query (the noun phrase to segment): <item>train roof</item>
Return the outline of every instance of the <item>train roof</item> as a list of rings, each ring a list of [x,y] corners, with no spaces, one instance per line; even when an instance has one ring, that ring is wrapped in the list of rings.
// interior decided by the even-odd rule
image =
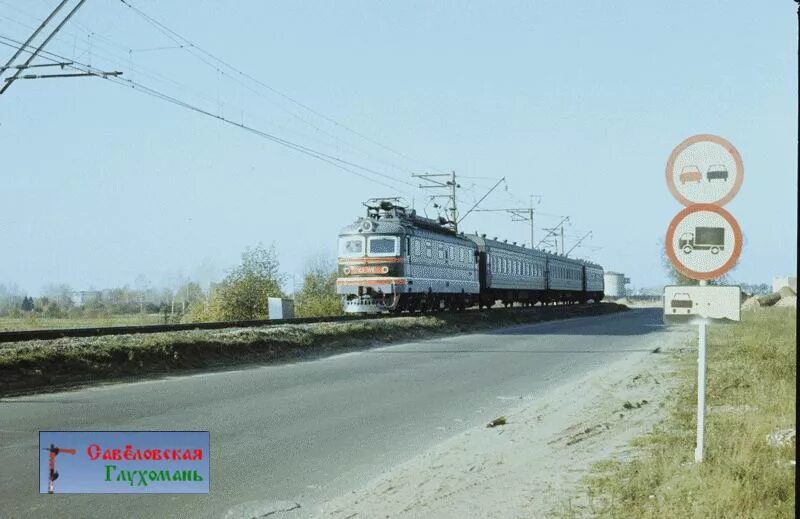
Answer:
[[[602,268],[599,264],[575,258],[571,258],[567,256],[536,248],[531,249],[522,245],[517,245],[515,242],[509,243],[505,240],[501,241],[496,238],[491,239],[487,238],[485,234],[479,234],[478,233],[465,235],[465,237],[474,242],[480,248],[485,249],[488,247],[494,247],[529,255],[533,252],[534,255],[565,261],[566,262]]]
[[[418,229],[426,230],[446,236],[469,240],[484,250],[488,247],[495,247],[528,255],[532,254],[572,263],[595,267],[603,269],[601,265],[585,260],[578,259],[536,248],[531,249],[522,245],[518,245],[514,242],[501,241],[496,238],[488,239],[485,234],[473,234],[457,233],[448,225],[452,223],[443,218],[433,219],[418,215],[414,209],[409,209],[403,205],[395,198],[383,198],[381,199],[371,199],[364,203],[367,208],[367,216],[359,218],[353,223],[343,228],[340,233],[344,235],[362,233],[405,234]]]

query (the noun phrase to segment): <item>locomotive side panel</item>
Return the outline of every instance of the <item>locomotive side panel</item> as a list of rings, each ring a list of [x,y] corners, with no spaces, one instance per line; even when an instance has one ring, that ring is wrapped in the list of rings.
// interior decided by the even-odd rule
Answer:
[[[407,257],[406,275],[408,279],[407,293],[477,294],[481,291],[478,276],[478,263],[476,257],[474,244],[466,240],[424,231],[417,231],[408,237],[409,249]]]

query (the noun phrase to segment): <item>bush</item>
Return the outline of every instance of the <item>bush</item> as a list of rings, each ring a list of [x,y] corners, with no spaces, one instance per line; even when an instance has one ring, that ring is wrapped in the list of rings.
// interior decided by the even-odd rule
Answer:
[[[298,317],[316,317],[340,315],[343,313],[341,298],[336,292],[336,285],[337,271],[323,260],[319,259],[310,264],[307,268],[302,289],[295,297],[296,308]]]
[[[767,295],[759,296],[757,300],[758,300],[760,306],[765,307],[773,306],[781,299],[781,295],[777,293],[773,293]]]

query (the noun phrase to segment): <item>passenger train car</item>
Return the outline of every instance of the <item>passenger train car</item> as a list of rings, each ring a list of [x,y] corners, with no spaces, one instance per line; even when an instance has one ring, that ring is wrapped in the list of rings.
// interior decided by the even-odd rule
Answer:
[[[374,200],[367,204],[367,216],[344,228],[339,237],[337,292],[342,295],[345,313],[368,313],[449,309],[463,309],[470,306],[490,307],[500,301],[507,306],[517,303],[528,305],[558,302],[571,303],[599,302],[603,297],[603,269],[599,265],[476,235],[458,234],[444,225],[444,221],[425,218],[389,200]]]

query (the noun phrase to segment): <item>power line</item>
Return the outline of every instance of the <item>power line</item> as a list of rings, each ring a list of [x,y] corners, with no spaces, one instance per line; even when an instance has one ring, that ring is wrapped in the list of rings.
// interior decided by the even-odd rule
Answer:
[[[416,163],[424,165],[421,161],[384,144],[346,125],[331,117],[326,115],[232,65],[196,44],[125,0],[119,1],[126,6],[169,38],[180,45],[180,41],[175,41],[175,37],[183,42],[183,49],[211,67],[218,68],[218,67],[192,52],[191,49],[195,49],[201,53],[232,71],[317,116],[361,138],[394,154]],[[440,171],[440,168],[433,168]]]
[[[139,91],[195,112],[247,131],[281,145],[335,166],[340,169],[397,191],[397,186],[392,186],[351,169],[356,168],[378,176],[384,177],[394,182],[399,182],[394,178],[358,164],[348,161],[339,158],[282,138],[251,126],[228,119],[147,86],[131,80],[114,77],[102,77],[117,84],[129,86]],[[100,74],[101,72],[84,63],[75,62],[69,67],[88,73]],[[43,52],[62,60],[66,60],[67,58],[48,51]],[[23,43],[7,37],[0,35],[1,38],[14,42],[25,47]]]
[[[267,100],[276,107],[322,134],[336,141],[357,153],[407,174],[413,172],[394,163],[374,156],[370,153],[335,135],[316,125],[304,117],[267,97],[262,92],[224,72],[218,66],[194,52],[192,48],[204,53],[224,66],[258,83],[258,80],[247,75],[196,45],[156,20],[133,7],[129,6],[143,17],[177,46],[171,47],[159,47],[143,49],[138,49],[144,51],[170,48],[183,49],[199,60],[216,71],[223,77],[230,79],[254,94]],[[96,34],[76,21],[75,25],[83,28],[89,32],[89,36],[110,47],[116,47],[127,54],[123,57],[109,47],[108,51],[116,58],[111,58],[95,51],[94,54],[112,63],[116,61],[125,62],[127,67],[135,72],[163,82],[172,84],[180,89],[194,94],[210,103],[216,104],[220,102],[219,98],[213,99],[206,94],[194,92],[182,84],[164,75],[140,66],[134,66],[131,61],[132,52],[139,50],[126,47],[106,37]],[[39,19],[29,13],[0,1],[0,3],[28,17]],[[297,135],[314,140],[324,145],[329,146],[328,142],[294,131]],[[413,187],[413,183],[397,178],[392,180]],[[7,17],[3,17],[20,25],[28,27],[28,25]],[[82,55],[92,48],[91,46],[83,50]],[[240,111],[244,114],[243,108],[239,107]],[[284,94],[287,99],[292,99]],[[267,84],[263,86],[270,88]],[[57,38],[66,43],[63,39]],[[225,104],[235,106],[230,103]]]

